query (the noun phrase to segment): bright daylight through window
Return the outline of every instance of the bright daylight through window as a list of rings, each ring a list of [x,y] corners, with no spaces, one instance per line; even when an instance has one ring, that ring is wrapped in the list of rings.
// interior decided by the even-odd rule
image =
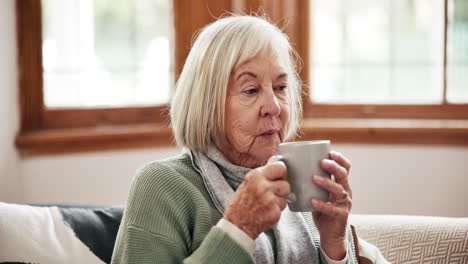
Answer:
[[[438,104],[444,102],[444,54],[445,0],[313,0],[311,4],[311,58],[311,101],[321,103],[357,103]],[[447,102],[452,103],[468,103],[468,0],[448,0],[447,79]]]
[[[450,9],[449,16],[451,18],[449,30],[448,53],[447,75],[448,79],[447,97],[449,102],[462,103],[468,102],[468,0],[455,0],[454,3],[453,8]]]
[[[143,106],[166,104],[169,100],[172,71],[170,51],[170,19],[171,9],[169,0],[137,0],[133,1],[123,0],[42,0],[43,18],[43,40],[44,100],[47,108],[77,108]]]

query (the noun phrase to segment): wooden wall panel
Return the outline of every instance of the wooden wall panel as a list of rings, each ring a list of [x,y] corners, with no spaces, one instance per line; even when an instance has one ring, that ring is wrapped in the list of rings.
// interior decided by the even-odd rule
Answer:
[[[299,12],[308,7],[308,1],[290,0],[222,0],[218,1],[214,0],[196,0],[192,1],[178,0],[174,0],[174,20],[175,28],[176,58],[176,77],[180,74],[185,60],[188,55],[195,33],[199,31],[202,27],[214,21],[218,18],[229,13],[244,14],[255,14],[267,16],[270,20],[287,33],[294,47],[302,57],[307,55],[307,50],[305,45],[303,45],[303,41],[307,39],[308,26],[306,22],[297,20]],[[307,77],[305,74],[301,77]]]
[[[192,1],[180,0],[174,0],[174,18],[176,51],[175,54],[176,69],[175,70],[177,79],[182,69],[191,47],[194,40],[195,33],[208,24],[215,21],[219,17],[229,12],[232,12],[231,5],[231,1],[225,0],[196,0]]]

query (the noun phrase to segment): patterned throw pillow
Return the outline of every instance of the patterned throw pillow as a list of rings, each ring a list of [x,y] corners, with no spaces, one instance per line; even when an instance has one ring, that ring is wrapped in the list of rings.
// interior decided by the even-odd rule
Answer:
[[[123,208],[119,207],[36,206],[0,203],[0,263],[82,263],[97,264],[110,263],[114,243],[123,212]]]

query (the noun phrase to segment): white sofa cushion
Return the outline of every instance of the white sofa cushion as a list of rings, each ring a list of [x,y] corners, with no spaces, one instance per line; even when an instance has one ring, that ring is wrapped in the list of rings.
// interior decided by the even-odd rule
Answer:
[[[103,264],[104,262],[95,255],[75,234],[68,224],[63,220],[62,215],[57,207],[40,207],[24,205],[0,203],[0,262],[33,263],[76,263]]]
[[[400,263],[422,263],[426,264],[430,263],[445,264],[468,263],[468,218],[457,218],[418,216],[396,215],[357,215],[355,214],[350,216],[350,223],[356,227],[357,236],[378,247],[386,259],[390,262],[395,264]]]

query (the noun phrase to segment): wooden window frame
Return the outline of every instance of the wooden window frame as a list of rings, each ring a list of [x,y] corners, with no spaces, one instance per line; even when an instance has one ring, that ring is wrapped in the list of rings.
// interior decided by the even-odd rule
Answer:
[[[444,101],[440,104],[404,104],[400,105],[394,104],[328,104],[314,103],[309,99],[310,87],[309,75],[311,64],[309,60],[310,50],[309,23],[310,11],[309,1],[299,1],[300,9],[295,18],[301,26],[301,39],[297,42],[298,46],[297,50],[303,60],[304,65],[301,76],[306,85],[306,91],[303,98],[304,112],[304,122],[302,126],[303,139],[327,138],[340,143],[365,143],[423,145],[445,145],[468,146],[468,104],[450,104],[446,101],[447,85],[446,73],[447,65],[447,39],[448,17],[447,7],[445,9],[444,46],[443,87]],[[446,7],[449,0],[444,0]]]
[[[43,102],[43,85],[42,52],[41,48],[42,36],[41,0],[17,0],[16,4],[20,105],[20,131],[15,142],[23,155],[49,154],[162,146],[175,146],[169,126],[168,106],[148,107],[135,107],[104,109],[46,109]],[[428,144],[468,145],[468,104],[452,105],[445,102],[441,105],[340,105],[312,104],[308,98],[307,87],[303,98],[304,108],[304,120],[300,140],[327,138],[339,143]],[[303,67],[299,75],[307,85],[309,78],[309,1],[295,0],[213,0],[195,1],[173,0],[174,33],[174,60],[176,77],[180,73],[191,46],[193,34],[202,27],[228,12],[248,14],[254,12],[265,14],[288,34],[291,42],[303,61]]]
[[[57,109],[47,109],[44,104],[43,95],[42,40],[42,24],[41,1],[35,0],[16,0],[17,29],[20,112],[20,131],[16,139],[16,143],[22,155],[50,154],[102,150],[124,149],[136,147],[167,146],[171,145],[171,132],[167,124],[167,106],[143,107],[81,109],[77,108]]]

